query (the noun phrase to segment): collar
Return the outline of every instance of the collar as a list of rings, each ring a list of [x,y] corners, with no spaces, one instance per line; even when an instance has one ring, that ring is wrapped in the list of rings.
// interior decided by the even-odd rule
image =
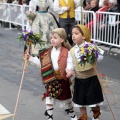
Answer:
[[[83,46],[83,45],[89,43],[85,41],[83,41],[85,42],[79,45],[76,44],[75,47],[76,48]]]
[[[55,51],[60,51],[61,47],[57,48],[57,50],[54,46],[53,49]]]

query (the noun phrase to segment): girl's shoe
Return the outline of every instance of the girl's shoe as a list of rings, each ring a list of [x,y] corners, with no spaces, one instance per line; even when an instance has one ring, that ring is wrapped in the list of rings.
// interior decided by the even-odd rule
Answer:
[[[100,108],[101,107],[97,106],[93,108],[92,109],[91,111],[93,112],[93,116],[92,120],[100,120],[101,110],[100,112]]]
[[[87,118],[87,114],[82,114],[84,115],[79,115],[81,116],[77,119],[80,120],[87,120],[88,116]]]

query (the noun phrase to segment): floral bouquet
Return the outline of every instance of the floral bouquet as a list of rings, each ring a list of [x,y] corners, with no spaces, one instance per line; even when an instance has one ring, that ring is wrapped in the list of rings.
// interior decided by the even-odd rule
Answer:
[[[38,42],[40,45],[44,43],[44,42],[42,39],[41,41],[40,34],[33,33],[32,29],[29,33],[27,30],[23,30],[21,34],[19,35],[17,39],[20,41],[25,42],[26,42],[27,45],[31,45],[32,44],[36,45]]]
[[[34,46],[34,50],[36,46],[38,46],[39,43],[39,46],[42,48],[44,46],[45,41],[41,40],[40,34],[37,34],[37,33],[33,33],[32,29],[29,33],[27,30],[23,30],[22,33],[17,38],[21,42],[25,43],[25,45],[26,47],[29,47],[29,51],[30,51],[30,49],[33,49],[33,47],[32,46]],[[38,52],[38,49],[37,52]],[[32,50],[31,50],[32,51]],[[31,53],[32,53],[32,52]]]
[[[84,45],[80,46],[78,51],[77,52],[78,56],[78,60],[81,65],[85,65],[85,63],[94,64],[97,60],[100,54],[102,55],[101,50],[101,49],[97,47],[94,43],[85,43]]]
[[[31,11],[27,11],[26,14],[26,16],[29,21],[30,25],[32,25],[34,18],[35,20],[36,14],[36,13]]]

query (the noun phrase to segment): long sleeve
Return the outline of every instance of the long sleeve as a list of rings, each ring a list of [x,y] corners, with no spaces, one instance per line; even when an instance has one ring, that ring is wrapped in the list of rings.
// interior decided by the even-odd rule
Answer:
[[[49,9],[53,11],[53,7],[54,5],[53,0],[49,0],[48,3]]]
[[[53,66],[54,69],[57,70],[59,69],[58,62],[58,58],[60,53],[60,49],[57,49],[57,50],[53,47],[52,51],[51,52],[51,58]],[[73,70],[74,69],[72,60],[72,56],[71,56],[70,52],[68,52],[67,63],[66,68],[66,72],[68,68],[69,69]]]
[[[65,7],[61,7],[59,4],[59,0],[55,0],[54,3],[54,7],[53,7],[55,12],[58,12],[56,13],[61,14],[67,11],[68,7],[67,6]],[[80,0],[74,0],[75,8],[79,7],[80,5]],[[67,4],[68,2],[68,0],[64,0],[66,1]]]
[[[99,50],[99,52],[97,61],[100,62],[103,60],[104,50],[103,50],[97,46],[97,47]]]
[[[75,8],[79,7],[80,5],[81,0],[74,0]]]
[[[58,13],[59,14],[61,14],[65,12],[66,10],[67,12],[67,7],[60,7],[59,4],[59,0],[55,0],[54,2],[54,6],[53,7],[54,11]]]
[[[31,0],[29,3],[29,11],[36,11],[36,5],[34,1],[35,0]]]
[[[68,52],[67,65],[66,70],[69,69],[74,70],[73,61],[72,62],[72,57],[70,53],[71,52]]]

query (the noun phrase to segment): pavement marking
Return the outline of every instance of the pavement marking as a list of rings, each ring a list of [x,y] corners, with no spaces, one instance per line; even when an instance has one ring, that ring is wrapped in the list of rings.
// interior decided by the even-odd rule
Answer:
[[[0,104],[0,115],[6,114],[10,114],[10,112],[4,107]]]
[[[10,114],[10,112],[4,107],[0,104],[0,120],[4,120],[6,118],[13,116],[15,114]]]

